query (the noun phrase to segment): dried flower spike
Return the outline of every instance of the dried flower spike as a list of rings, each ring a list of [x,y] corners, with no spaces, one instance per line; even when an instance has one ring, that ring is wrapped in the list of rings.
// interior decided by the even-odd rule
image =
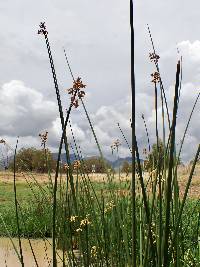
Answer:
[[[154,53],[149,53],[149,57],[151,62],[153,62],[154,61],[157,65],[159,58],[160,60],[160,56]]]
[[[45,22],[41,22],[39,26],[41,28],[38,30],[38,34],[43,34],[45,36],[49,35],[48,34],[48,33],[46,29]]]
[[[152,78],[153,78],[152,80],[153,84],[154,82],[155,84],[160,82],[160,76],[159,72],[155,72],[151,74]]]
[[[116,140],[116,142],[115,140],[111,146],[112,149],[118,148],[121,144],[119,139]]]
[[[79,99],[84,97],[85,95],[85,94],[84,90],[80,90],[86,87],[86,85],[84,85],[80,77],[78,77],[73,83],[73,87],[68,89],[68,94],[72,95],[71,100],[71,104],[76,108],[79,106],[78,101],[78,97]]]
[[[41,140],[41,146],[44,146],[45,147],[47,141],[48,135],[48,131],[46,131],[46,132],[42,134],[40,132],[39,136]]]

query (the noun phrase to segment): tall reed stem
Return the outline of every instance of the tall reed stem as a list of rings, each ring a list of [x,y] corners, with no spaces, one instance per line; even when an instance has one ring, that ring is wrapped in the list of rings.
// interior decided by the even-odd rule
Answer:
[[[170,142],[169,161],[168,176],[166,186],[166,216],[165,225],[164,242],[163,251],[164,255],[163,264],[165,267],[169,266],[169,243],[170,223],[170,205],[172,194],[172,180],[174,161],[175,141],[175,137],[176,121],[177,117],[178,101],[178,91],[179,85],[180,65],[180,61],[178,61],[176,75],[175,93],[174,100],[173,117],[171,129],[170,134]]]
[[[22,267],[24,267],[24,263],[22,250],[21,237],[19,222],[19,218],[18,205],[17,197],[16,180],[16,159],[18,143],[18,139],[17,139],[14,155],[14,196],[15,204],[16,218],[18,234],[18,238],[20,254],[21,263]]]
[[[136,137],[135,128],[135,76],[134,55],[134,35],[133,14],[133,0],[130,0],[130,20],[131,40],[131,78],[132,98],[132,125],[131,123],[132,129],[132,177],[131,184],[132,184],[131,188],[132,208],[132,263],[133,267],[136,267],[137,262],[136,255],[136,244],[137,240],[136,233],[137,232],[136,227],[136,199],[135,180],[136,176],[135,155],[135,135]]]

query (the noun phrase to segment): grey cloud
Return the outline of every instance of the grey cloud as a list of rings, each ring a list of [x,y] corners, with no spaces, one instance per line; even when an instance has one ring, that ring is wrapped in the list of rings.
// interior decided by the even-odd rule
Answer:
[[[23,82],[14,80],[10,82],[3,85],[0,91],[0,107],[1,111],[0,130],[0,135],[21,136],[33,136],[39,133],[40,130],[49,126],[53,118],[55,118],[57,113],[57,108],[54,102],[44,99],[43,95],[37,91],[31,88],[25,86]]]

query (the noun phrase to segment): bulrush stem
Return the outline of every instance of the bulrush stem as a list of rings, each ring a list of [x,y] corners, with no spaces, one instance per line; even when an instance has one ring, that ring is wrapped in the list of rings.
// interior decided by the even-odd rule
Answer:
[[[137,162],[139,179],[142,192],[143,201],[144,203],[144,207],[146,215],[146,219],[148,227],[148,235],[147,239],[150,238],[151,249],[152,253],[152,260],[155,265],[156,254],[156,251],[152,234],[152,226],[151,217],[152,217],[150,213],[147,196],[147,192],[145,186],[143,177],[142,172],[142,168],[141,168],[139,152],[136,138],[135,136],[135,142],[136,158]],[[146,242],[146,252],[148,248],[148,245]],[[145,258],[144,261],[146,260],[146,257],[143,258]],[[145,252],[145,256],[147,255]]]
[[[16,180],[16,158],[18,143],[18,139],[17,139],[14,155],[14,199],[15,203],[16,219],[18,235],[18,238],[20,254],[20,259],[22,267],[24,267],[23,255],[22,250],[21,239],[20,234],[19,217],[18,206],[17,197]]]
[[[135,267],[137,266],[137,259],[136,244],[137,240],[136,233],[137,235],[136,222],[136,192],[135,183],[136,175],[135,154],[135,145],[136,147],[135,138],[136,135],[135,130],[135,79],[134,58],[134,35],[133,14],[133,0],[130,0],[130,19],[131,39],[131,79],[132,99],[132,125],[131,123],[132,129],[132,174],[131,185],[132,183],[131,190],[132,210],[132,266]]]
[[[59,164],[61,155],[63,140],[65,145],[66,157],[68,165],[70,165],[70,161],[68,145],[66,134],[66,129],[69,118],[70,113],[72,108],[72,103],[67,113],[67,117],[65,121],[64,119],[63,110],[62,111],[62,106],[59,89],[56,75],[55,68],[53,60],[50,46],[48,38],[48,32],[46,31],[46,27],[44,23],[40,23],[40,30],[37,32],[44,35],[49,57],[50,63],[51,68],[54,82],[59,110],[60,117],[62,128],[62,135],[60,144],[59,149],[55,178],[54,186],[53,199],[53,221],[52,225],[53,229],[52,230],[53,234],[52,232],[53,260],[53,267],[57,267],[56,252],[56,241],[55,243],[56,235],[56,208],[57,202],[56,198],[57,188],[57,181],[59,168]],[[73,176],[70,170],[70,185],[72,190],[73,198],[75,206],[76,206],[75,190],[74,191]]]
[[[166,210],[165,231],[164,235],[163,252],[164,256],[163,261],[163,266],[167,267],[168,265],[169,267],[169,243],[170,223],[170,206],[172,195],[172,180],[174,161],[175,141],[175,133],[177,116],[178,104],[178,94],[180,70],[180,61],[178,61],[176,75],[175,93],[174,100],[173,115],[172,124],[170,132],[170,143],[169,158],[168,177],[166,183]]]
[[[151,148],[149,134],[146,122],[144,115],[143,113],[142,116],[142,117],[144,124],[146,134],[148,146],[148,152],[150,153],[151,152]]]

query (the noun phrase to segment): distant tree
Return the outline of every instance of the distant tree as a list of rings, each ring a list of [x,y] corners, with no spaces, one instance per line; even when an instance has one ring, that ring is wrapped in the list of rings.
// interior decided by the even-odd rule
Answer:
[[[53,158],[51,153],[49,149],[43,150],[39,150],[33,147],[29,148],[23,148],[19,150],[16,156],[16,171],[31,171],[43,173],[48,172],[48,170],[55,170],[56,165],[56,161]],[[13,160],[9,165],[9,169],[13,170],[13,165],[14,167]]]
[[[105,173],[106,171],[106,169],[112,169],[112,166],[106,161],[104,162],[100,159],[102,158],[97,157],[94,157],[86,159],[85,158],[84,163],[85,171],[89,173],[94,172],[94,168],[95,168],[95,172],[98,173]]]
[[[161,170],[164,166],[164,157],[166,157],[165,159],[166,167],[168,166],[169,162],[169,153],[166,153],[166,155],[164,155],[164,145],[161,139],[158,140],[158,146],[157,143],[153,144],[152,147],[151,151],[147,156],[146,160],[144,162],[144,169],[146,170],[153,169],[157,168],[158,164],[160,167]],[[182,162],[180,158],[175,160],[179,161],[178,162],[178,165],[182,164]]]

